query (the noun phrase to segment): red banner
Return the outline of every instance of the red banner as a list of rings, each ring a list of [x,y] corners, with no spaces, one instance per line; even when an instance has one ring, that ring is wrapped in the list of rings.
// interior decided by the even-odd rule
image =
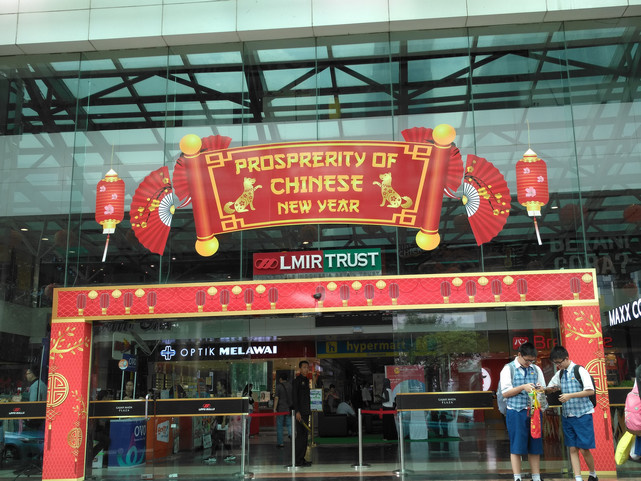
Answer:
[[[443,194],[452,144],[455,134],[453,127],[442,125],[434,129],[434,143],[367,141],[338,141],[285,143],[242,147],[216,150],[200,149],[201,139],[182,139],[181,146],[194,142],[196,147],[183,154],[176,164],[187,182],[192,201],[197,237],[196,250],[205,257],[214,254],[218,248],[217,234],[272,226],[317,223],[329,224],[348,223],[387,225],[422,229],[417,236],[417,245],[427,250],[436,248],[440,240],[438,233]]]

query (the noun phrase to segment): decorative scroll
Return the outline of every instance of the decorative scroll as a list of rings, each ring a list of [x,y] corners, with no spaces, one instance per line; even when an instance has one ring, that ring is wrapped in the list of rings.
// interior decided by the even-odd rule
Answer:
[[[416,243],[425,250],[435,249],[441,240],[438,233],[443,194],[450,162],[460,163],[460,159],[451,160],[452,143],[456,134],[451,126],[443,124],[436,127],[431,138],[423,143],[372,141],[337,141],[282,143],[225,149],[226,143],[214,142],[217,137],[199,138],[193,135],[185,136],[181,141],[182,156],[178,159],[174,177],[177,196],[191,196],[197,237],[196,250],[202,256],[212,256],[218,249],[217,234],[272,226],[315,223],[331,224],[355,223],[420,228]]]

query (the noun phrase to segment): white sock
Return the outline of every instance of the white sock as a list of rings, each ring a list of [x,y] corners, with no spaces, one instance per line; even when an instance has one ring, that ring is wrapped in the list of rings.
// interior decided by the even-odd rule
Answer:
[[[576,476],[575,477],[575,481],[583,481],[582,475],[578,475]]]
[[[517,481],[521,481],[521,475],[520,473],[518,474],[514,474],[514,480]]]
[[[532,474],[532,481],[541,481],[540,474]]]
[[[597,477],[596,471],[592,472],[589,472],[589,475],[595,477]]]

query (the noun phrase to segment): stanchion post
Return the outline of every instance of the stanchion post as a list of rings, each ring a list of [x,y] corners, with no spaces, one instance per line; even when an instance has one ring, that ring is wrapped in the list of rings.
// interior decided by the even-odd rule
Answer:
[[[365,467],[369,467],[371,465],[363,463],[363,447],[362,424],[362,416],[361,407],[358,410],[358,464],[352,465],[355,469],[361,469]]]
[[[287,468],[292,470],[296,470],[295,461],[295,454],[296,432],[296,425],[295,412],[293,409],[291,412],[291,466],[286,466]]]
[[[247,418],[248,414],[242,414],[242,433],[241,440],[242,438],[241,457],[241,470],[239,474],[238,472],[238,477],[246,479],[248,478],[252,478],[254,474],[249,472],[245,472],[246,456],[246,443],[248,438],[247,435]]]
[[[403,417],[403,411],[398,411],[399,429],[398,436],[400,463],[400,469],[394,471],[395,474],[399,476],[407,474],[405,468],[404,445]]]

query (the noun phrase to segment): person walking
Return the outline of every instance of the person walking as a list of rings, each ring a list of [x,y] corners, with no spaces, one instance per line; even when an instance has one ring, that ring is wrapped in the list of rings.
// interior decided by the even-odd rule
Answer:
[[[528,413],[529,393],[542,389],[545,384],[542,370],[536,365],[537,351],[532,343],[526,342],[519,347],[518,354],[512,362],[505,365],[500,374],[500,380],[501,392],[507,403],[506,420],[510,443],[510,457],[514,480],[521,481],[522,456],[527,455],[532,473],[532,481],[542,481],[540,474],[540,457],[543,452],[542,439],[531,438],[530,429],[530,420]]]
[[[299,362],[299,375],[294,379],[293,388],[293,404],[295,412],[296,425],[295,428],[295,466],[302,467],[311,466],[311,462],[306,462],[305,457],[308,441],[309,418],[311,413],[311,408],[310,391],[308,375],[309,371],[309,365],[308,361],[304,360]]]
[[[291,416],[290,412],[292,408],[292,386],[288,381],[288,377],[286,373],[282,373],[279,377],[279,381],[276,387],[274,403],[274,412],[286,412],[289,414],[276,416],[277,443],[277,447],[281,448],[284,447],[283,434],[285,425],[286,426],[288,435],[291,439]]]
[[[588,481],[598,481],[593,455],[590,450],[595,448],[595,440],[593,420],[594,407],[589,399],[594,393],[595,389],[590,375],[583,366],[578,366],[578,370],[575,368],[576,364],[570,360],[568,350],[562,346],[555,346],[550,353],[550,359],[556,366],[558,370],[548,384],[546,392],[562,391],[559,399],[562,404],[562,427],[566,446],[569,447],[571,464],[576,481],[583,481],[579,453],[583,456],[589,471]],[[574,377],[577,371],[581,379]]]

